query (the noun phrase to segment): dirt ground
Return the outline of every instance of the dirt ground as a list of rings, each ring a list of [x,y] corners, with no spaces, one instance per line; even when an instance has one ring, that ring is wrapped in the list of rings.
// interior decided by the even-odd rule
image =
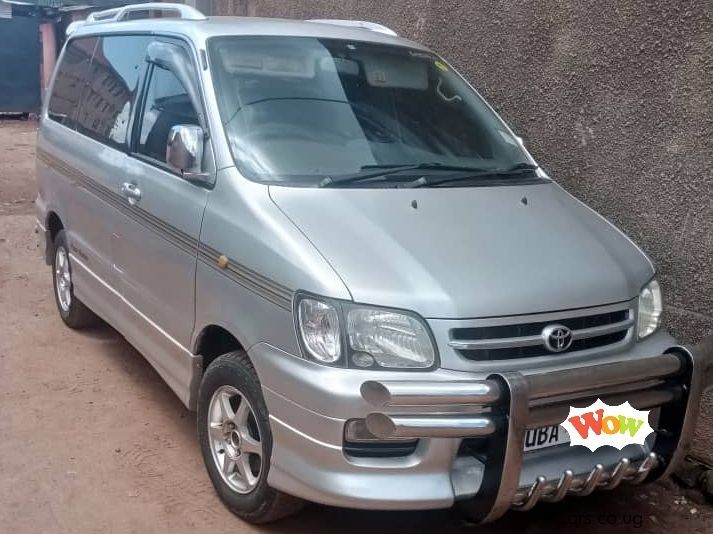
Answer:
[[[37,127],[37,121],[3,120],[0,115],[0,216],[13,214],[32,213],[33,205],[37,192],[34,174],[35,160],[35,142]]]
[[[453,511],[413,513],[374,513],[311,505],[301,516],[258,530],[230,514],[219,502],[204,471],[197,444],[194,419],[144,359],[109,326],[77,333],[64,327],[54,307],[49,269],[42,262],[33,231],[35,122],[0,121],[0,533],[116,533],[275,532],[391,532],[412,531],[453,532],[474,530]],[[570,499],[558,505],[542,505],[527,514],[512,512],[495,524],[477,529],[481,533],[567,533],[575,529],[584,534],[609,529],[613,532],[713,532],[713,509],[668,481],[644,487],[623,487],[614,492],[599,492],[586,499]]]

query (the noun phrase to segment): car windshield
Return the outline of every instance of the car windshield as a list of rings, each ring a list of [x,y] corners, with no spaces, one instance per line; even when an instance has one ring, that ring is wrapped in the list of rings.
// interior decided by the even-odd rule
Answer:
[[[417,173],[460,170],[463,177],[467,179],[467,170],[481,171],[511,169],[531,162],[517,139],[476,92],[439,57],[425,51],[399,46],[341,40],[303,37],[220,37],[209,40],[210,61],[223,124],[237,167],[248,177],[254,180],[289,185],[315,185],[368,172],[373,178],[375,169],[405,168],[383,176],[390,181],[405,180]],[[405,174],[405,169],[410,166],[422,168]],[[521,174],[516,173],[509,179],[516,180]]]

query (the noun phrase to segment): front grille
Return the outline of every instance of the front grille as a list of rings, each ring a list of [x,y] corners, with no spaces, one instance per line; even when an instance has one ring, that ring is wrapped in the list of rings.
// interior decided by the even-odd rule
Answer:
[[[629,330],[634,325],[630,309],[575,317],[565,317],[544,321],[492,326],[460,328],[452,330],[449,345],[467,359],[479,361],[492,361],[525,358],[573,352],[604,347],[621,342],[625,339]],[[560,352],[553,352],[547,349],[541,336],[544,328],[554,324],[566,326],[572,331],[573,340],[569,348]]]

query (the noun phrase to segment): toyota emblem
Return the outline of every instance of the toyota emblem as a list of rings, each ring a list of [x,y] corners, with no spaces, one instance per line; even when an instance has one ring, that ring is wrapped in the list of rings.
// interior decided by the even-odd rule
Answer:
[[[545,347],[552,352],[562,352],[568,349],[571,345],[573,341],[572,331],[566,326],[558,324],[552,324],[554,325],[549,325],[543,329],[542,336]]]

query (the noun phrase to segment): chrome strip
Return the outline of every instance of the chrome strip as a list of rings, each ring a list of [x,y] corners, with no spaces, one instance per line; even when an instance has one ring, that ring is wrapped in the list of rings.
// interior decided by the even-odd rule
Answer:
[[[482,350],[489,349],[512,348],[541,345],[544,346],[543,338],[539,335],[527,336],[504,338],[499,338],[476,340],[452,340],[448,342],[449,346],[457,350]]]
[[[318,440],[299,430],[270,414],[268,418],[279,424],[285,428],[302,437],[320,446],[336,450],[341,452],[342,448],[341,445],[335,445],[331,444]]]
[[[514,348],[530,346],[544,345],[544,341],[541,335],[534,335],[530,336],[526,336],[503,338],[497,338],[473,340],[452,340],[448,342],[449,346],[457,350],[482,350],[491,349]],[[573,340],[579,340],[611,334],[629,329],[634,323],[633,318],[629,318],[625,320],[607,325],[593,327],[571,331]]]
[[[89,274],[117,297],[123,301],[128,307],[143,319],[151,326],[184,352],[192,356],[192,352],[186,348],[175,339],[167,333],[158,325],[137,308],[120,293],[101,278],[71,252],[70,251],[69,255],[73,262],[80,266]]]
[[[442,382],[424,381],[372,381],[363,382],[360,388],[361,397],[371,404],[377,406],[397,405],[402,406],[446,405],[462,404],[489,405],[499,400],[502,394],[500,385],[495,380],[489,380],[465,382],[446,381]]]
[[[634,323],[633,317],[620,322],[607,325],[599,326],[576,330],[572,330],[573,340],[584,339],[606,335],[622,331],[631,327]]]
[[[498,326],[511,326],[520,324],[539,323],[555,323],[564,319],[573,319],[615,312],[629,311],[635,308],[636,300],[632,298],[620,302],[573,309],[567,309],[544,312],[489,317],[471,318],[461,318],[457,319],[440,317],[429,317],[425,319],[447,322],[449,330],[456,330],[466,328],[476,328]]]
[[[441,416],[437,415],[430,416],[426,415],[389,415],[381,413],[370,413],[366,418],[366,426],[371,433],[380,438],[385,439],[396,437],[412,437],[416,438],[427,437],[478,437],[492,435],[495,431],[495,425],[492,419],[486,416],[456,415]]]

